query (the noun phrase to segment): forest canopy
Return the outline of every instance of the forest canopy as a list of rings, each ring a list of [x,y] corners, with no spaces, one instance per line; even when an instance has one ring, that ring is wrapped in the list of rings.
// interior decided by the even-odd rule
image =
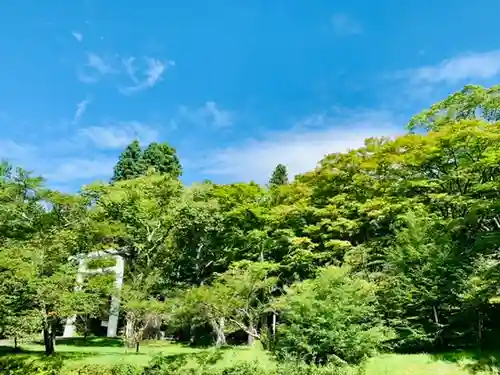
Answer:
[[[363,147],[325,156],[314,170],[289,179],[285,165],[277,165],[267,186],[250,183],[217,184],[207,181],[185,187],[179,179],[183,168],[174,148],[166,144],[152,144],[143,150],[136,140],[124,150],[115,167],[112,181],[90,183],[75,194],[66,194],[46,188],[41,178],[4,162],[0,169],[0,336],[22,340],[43,334],[47,355],[55,351],[54,339],[61,325],[72,315],[79,316],[79,333],[88,334],[88,322],[108,312],[107,298],[112,293],[121,296],[121,313],[128,325],[122,335],[139,350],[140,341],[163,332],[174,340],[196,343],[207,340],[217,347],[236,341],[252,345],[257,339],[280,358],[296,357],[312,363],[357,363],[379,350],[415,351],[491,345],[500,332],[500,114],[499,87],[468,86],[410,119],[407,133],[395,138],[369,138]],[[118,291],[109,277],[90,278],[75,290],[77,264],[70,257],[108,249],[117,249],[126,261],[124,287]]]

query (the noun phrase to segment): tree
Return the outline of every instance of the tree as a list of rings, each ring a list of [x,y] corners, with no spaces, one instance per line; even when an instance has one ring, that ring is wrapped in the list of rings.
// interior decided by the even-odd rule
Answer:
[[[7,171],[0,182],[0,194],[2,201],[0,216],[0,279],[1,283],[0,292],[2,322],[8,324],[4,328],[10,336],[28,335],[36,331],[43,333],[46,354],[54,353],[55,328],[58,322],[74,314],[71,301],[75,301],[75,282],[76,266],[68,260],[70,256],[86,249],[85,235],[86,219],[86,201],[82,197],[63,194],[45,189],[41,185],[42,179],[32,177],[23,170],[18,169],[14,172]]]
[[[77,319],[77,329],[83,325],[83,335],[85,341],[90,333],[90,325],[91,319],[99,318],[104,315],[110,315],[109,299],[110,295],[117,295],[118,291],[114,289],[115,279],[115,275],[111,273],[105,272],[85,276],[81,285],[77,285],[75,292],[70,296],[67,302],[67,306]]]
[[[452,94],[445,99],[433,105],[429,108],[414,116],[409,122],[408,127],[411,130],[422,128],[426,130],[437,130],[441,125],[445,125],[455,121],[478,119],[493,123],[500,120],[500,99],[498,94],[500,91],[500,85],[496,85],[489,88],[485,88],[478,85],[467,85],[461,90]]]
[[[42,330],[46,354],[50,356],[54,351],[55,331],[58,320],[64,320],[75,313],[70,307],[75,305],[74,299],[79,297],[74,292],[76,268],[68,263],[68,254],[65,250],[66,246],[61,242],[65,240],[56,233],[52,233],[51,238],[43,236],[34,239],[28,243],[11,243],[8,247],[4,247],[0,253],[0,268],[5,276],[11,275],[23,285],[22,289],[17,291],[26,301],[21,304],[10,305],[17,314],[11,316],[14,320],[15,325],[19,326],[19,321],[29,317],[34,318],[29,320],[33,325],[29,327],[28,333]],[[11,301],[17,302],[22,297],[11,294]],[[16,291],[9,288],[11,293]]]
[[[288,177],[287,170],[286,166],[282,164],[278,164],[273,172],[271,177],[269,181],[269,185],[272,187],[288,184]]]
[[[264,262],[256,262],[242,261],[236,263],[218,279],[214,287],[222,290],[218,294],[224,297],[220,303],[225,305],[226,314],[229,321],[248,334],[248,345],[253,345],[255,339],[260,339],[261,335],[259,331],[259,326],[260,320],[268,310],[270,299],[278,281],[277,277],[270,275],[278,268],[275,264]]]
[[[208,323],[213,328],[216,346],[225,345],[225,331],[243,330],[248,336],[248,344],[252,345],[255,339],[259,339],[261,335],[259,331],[260,320],[268,310],[270,298],[278,280],[269,274],[277,269],[276,265],[265,262],[256,262],[242,261],[233,264],[226,272],[221,275],[210,285],[201,285],[190,289],[180,297],[178,305],[177,315],[188,319],[196,325]]]
[[[182,173],[182,168],[176,154],[176,150],[165,143],[160,144],[156,142],[151,143],[143,152],[137,139],[130,143],[121,154],[117,163],[114,168],[114,173],[112,179],[113,182],[124,180],[133,179],[147,174],[150,169],[159,174],[166,174],[175,179],[179,177]]]
[[[189,286],[200,285],[212,281],[216,272],[222,273],[227,270],[231,248],[227,248],[223,242],[224,228],[224,213],[218,201],[214,195],[214,187],[210,184],[196,185],[185,189],[177,204],[172,209],[172,226],[169,232],[168,241],[172,249],[172,254],[175,260],[175,282]]]
[[[215,288],[209,285],[202,285],[180,292],[176,299],[175,317],[177,321],[181,326],[187,323],[192,329],[196,327],[203,326],[208,323],[213,331],[214,337],[214,342],[216,347],[220,347],[226,345],[226,317],[227,313],[226,306],[223,301],[227,297],[222,288]]]
[[[176,154],[176,150],[168,145],[167,143],[160,143],[153,142],[144,151],[142,160],[146,169],[153,168],[157,173],[170,175],[173,178],[178,178],[182,173],[182,168],[180,164],[179,159]]]
[[[112,181],[118,181],[132,179],[137,177],[143,174],[145,169],[144,164],[142,151],[138,140],[134,140],[133,142],[129,144],[121,154],[117,163],[114,167],[114,171]]]
[[[291,356],[315,363],[326,363],[332,358],[341,363],[356,363],[360,361],[366,356],[374,353],[390,335],[390,330],[384,327],[377,300],[375,285],[349,274],[349,268],[330,267],[319,270],[317,277],[292,285],[280,299],[276,302],[275,307],[280,313],[280,322],[277,331],[274,351],[281,357]]]
[[[125,278],[138,278],[159,271],[163,276],[158,281],[157,290],[161,290],[169,281],[173,273],[174,253],[169,243],[169,233],[174,224],[173,213],[183,188],[179,181],[168,175],[148,175],[129,180],[119,181],[113,184],[95,184],[87,186],[83,193],[88,199],[93,201],[93,206],[89,213],[89,228],[87,232],[90,237],[89,241],[97,249],[115,248],[120,250],[122,255],[125,259]]]
[[[166,305],[158,300],[154,296],[154,286],[156,283],[157,274],[150,274],[148,275],[141,275],[134,279],[128,281],[123,287],[121,291],[121,301],[126,317],[125,339],[130,347],[135,347],[136,353],[139,353],[140,347],[140,343],[147,338],[151,331],[158,331],[162,323],[165,319],[166,310]]]
[[[455,324],[461,308],[460,295],[463,291],[465,281],[472,265],[467,259],[471,256],[454,242],[448,228],[443,227],[439,217],[424,211],[410,213],[402,217],[402,227],[397,231],[393,245],[388,248],[385,260],[385,275],[381,280],[381,300],[385,307],[389,323],[394,327],[398,335],[396,346],[406,349],[425,349],[442,347],[444,338],[461,331],[460,325]]]

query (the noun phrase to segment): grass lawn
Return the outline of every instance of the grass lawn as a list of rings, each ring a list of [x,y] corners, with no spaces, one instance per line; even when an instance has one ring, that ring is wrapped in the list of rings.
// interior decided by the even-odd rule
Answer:
[[[186,358],[188,366],[196,365],[197,361],[208,361],[217,366],[225,367],[239,361],[253,361],[257,360],[264,365],[273,366],[273,361],[259,345],[251,348],[243,346],[227,348],[220,350],[213,348],[194,348],[164,341],[154,341],[146,342],[141,345],[139,354],[135,353],[135,349],[126,349],[120,339],[96,338],[90,338],[86,340],[76,338],[74,339],[58,339],[56,345],[56,353],[53,360],[63,360],[65,368],[76,368],[86,364],[100,364],[104,365],[123,364],[131,364],[139,366],[145,366],[156,355],[173,356]],[[5,356],[23,359],[27,361],[44,359],[44,347],[40,344],[21,344],[21,352],[13,353],[12,343],[5,341],[0,343],[0,357]]]
[[[458,352],[439,354],[391,354],[381,355],[370,359],[367,364],[366,375],[472,375],[483,375],[500,374],[500,353],[482,353],[470,351],[472,352]]]
[[[78,339],[62,339],[57,342],[55,360],[63,360],[65,368],[70,369],[79,367],[84,364],[96,364],[109,365],[121,363],[125,363],[144,366],[157,354],[169,356],[184,357],[187,361],[187,366],[195,365],[200,360],[210,362],[211,366],[226,367],[237,362],[258,360],[264,366],[273,366],[273,359],[258,345],[252,348],[244,347],[233,347],[221,350],[216,350],[212,348],[200,349],[164,342],[149,342],[142,345],[139,355],[132,350],[125,349],[120,340],[101,338],[92,338],[85,341]],[[366,364],[366,375],[473,375],[500,374],[500,354],[491,352],[476,352],[471,351],[440,354],[386,354],[371,358]],[[29,361],[43,359],[43,345],[33,344],[22,345],[22,351],[14,354],[6,341],[0,348],[0,357],[13,357]]]

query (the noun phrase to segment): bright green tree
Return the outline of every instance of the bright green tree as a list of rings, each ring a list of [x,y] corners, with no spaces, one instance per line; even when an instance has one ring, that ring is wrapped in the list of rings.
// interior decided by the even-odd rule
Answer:
[[[129,144],[121,154],[117,163],[114,167],[114,171],[112,181],[118,181],[132,179],[144,174],[145,168],[143,160],[143,154],[138,140],[134,140],[133,142]]]
[[[280,323],[278,327],[275,342],[275,352],[282,357],[291,356],[315,363],[325,363],[332,359],[342,363],[357,363],[367,356],[374,354],[382,345],[384,341],[391,337],[391,332],[383,324],[374,284],[349,274],[349,270],[345,268],[332,267],[319,270],[318,277],[292,285],[278,301],[275,306],[280,312]]]
[[[274,170],[270,178],[269,182],[269,186],[273,187],[274,186],[279,186],[283,185],[288,184],[288,175],[286,166],[282,164],[278,164]]]
[[[212,327],[217,347],[225,344],[225,333],[240,330],[247,334],[249,346],[253,344],[255,340],[261,338],[260,325],[260,320],[268,310],[271,296],[277,284],[277,278],[270,274],[277,269],[277,265],[266,262],[257,262],[241,261],[233,264],[226,272],[221,275],[210,285],[203,285],[190,289],[180,300],[178,314],[187,317],[197,325],[208,323]]]
[[[159,143],[153,142],[145,149],[142,158],[145,169],[153,168],[156,173],[167,174],[174,178],[178,178],[182,173],[182,168],[175,149],[166,143]]]
[[[142,274],[128,279],[122,289],[120,294],[121,304],[126,316],[125,339],[129,347],[134,347],[137,353],[139,353],[141,342],[149,337],[152,331],[158,331],[160,326],[166,318],[167,309],[167,305],[159,301],[155,296],[155,286],[157,283],[158,274],[153,274],[146,275]]]
[[[276,287],[278,279],[271,274],[277,269],[275,264],[264,262],[257,262],[241,261],[232,265],[231,268],[218,279],[214,287],[222,290],[218,293],[224,298],[220,302],[224,307],[228,321],[233,324],[236,328],[242,330],[247,334],[248,340],[248,345],[253,345],[254,341],[261,338],[260,321],[268,310],[271,297]]]

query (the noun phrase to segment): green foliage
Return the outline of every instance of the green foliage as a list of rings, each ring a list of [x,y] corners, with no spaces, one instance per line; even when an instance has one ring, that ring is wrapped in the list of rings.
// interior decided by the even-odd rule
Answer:
[[[390,336],[390,330],[384,327],[379,311],[380,307],[377,302],[375,285],[349,274],[349,269],[333,267],[321,270],[316,278],[292,285],[275,305],[281,312],[274,351],[281,357],[291,356],[313,363],[325,363],[329,361],[340,363],[356,363],[373,354]]]
[[[197,325],[208,324],[212,327],[215,335],[215,342],[217,346],[226,345],[225,333],[240,330],[244,331],[248,336],[248,344],[253,344],[254,340],[262,338],[258,328],[259,320],[269,310],[269,300],[277,282],[277,278],[269,275],[278,268],[273,264],[265,262],[253,262],[244,261],[235,264],[227,271],[216,279],[212,285],[203,285],[189,289],[186,293],[179,296],[178,298],[176,315]]]
[[[140,375],[144,372],[138,367],[133,365],[127,364],[120,364],[108,366],[109,365],[95,364],[88,364],[77,368],[68,372],[65,371],[62,375]]]
[[[151,143],[143,152],[137,139],[130,143],[121,154],[117,163],[114,167],[114,173],[112,179],[113,182],[132,179],[148,174],[150,172],[167,175],[174,179],[178,178],[182,173],[182,168],[176,154],[176,150],[165,143],[160,144],[155,142]]]
[[[84,192],[86,196],[96,197],[93,209],[89,212],[91,241],[99,248],[103,249],[112,248],[121,248],[126,261],[126,278],[135,279],[154,273],[161,273],[165,275],[165,280],[157,279],[160,289],[161,284],[168,281],[168,276],[174,272],[172,262],[174,255],[168,241],[170,230],[175,223],[173,213],[182,192],[180,182],[167,175],[149,175],[130,180],[120,181],[111,185],[97,184],[88,186]]]
[[[160,144],[153,142],[145,149],[142,158],[145,168],[153,168],[156,173],[167,174],[174,178],[178,178],[182,173],[182,169],[178,158],[176,154],[176,150],[165,143]]]
[[[156,357],[144,370],[143,375],[183,375],[187,374],[198,375],[362,375],[362,367],[337,365],[329,363],[323,366],[319,366],[298,361],[287,361],[278,363],[273,367],[265,366],[257,361],[244,361],[225,367],[213,366],[219,357],[220,352],[215,352],[204,356],[200,356],[196,357],[196,365],[188,365],[186,357],[177,358],[173,357]]]
[[[457,332],[461,329],[452,323],[460,308],[461,303],[459,294],[463,287],[463,282],[466,278],[469,266],[465,261],[468,254],[461,251],[453,241],[450,235],[439,223],[438,219],[424,212],[411,213],[402,218],[405,226],[396,233],[394,244],[388,248],[386,259],[386,269],[381,291],[389,320],[399,333],[399,339],[397,345],[408,348],[415,345],[423,347],[439,347],[448,331]]]
[[[4,374],[13,375],[24,375],[28,374],[47,375],[61,375],[63,362],[59,359],[52,359],[40,361],[34,360],[28,360],[21,358],[9,357],[1,358],[0,356],[0,368]]]
[[[89,259],[86,261],[88,269],[103,269],[111,267],[113,267],[116,265],[116,261],[114,258],[110,257],[103,257],[105,258],[101,258]]]
[[[430,129],[435,129],[442,125],[444,125],[450,121],[458,121],[468,119],[481,119],[490,122],[496,122],[500,120],[500,99],[498,95],[500,88],[499,84],[490,88],[486,88],[476,85],[467,85],[462,90],[451,95],[444,100],[433,105],[428,109],[413,117],[408,125],[409,129],[414,130],[419,128]]]
[[[4,202],[0,216],[9,221],[10,230],[3,235],[0,244],[0,300],[2,304],[0,311],[3,334],[18,340],[29,338],[37,332],[43,331],[47,354],[53,354],[55,331],[58,322],[74,314],[73,306],[79,305],[83,293],[74,293],[76,267],[67,260],[78,249],[83,250],[86,246],[82,234],[86,221],[85,203],[83,199],[46,190],[42,188],[40,179],[34,179],[20,169],[15,174],[4,168],[5,174],[0,186]],[[22,233],[17,231],[22,228]]]
[[[282,164],[278,164],[273,172],[269,181],[269,185],[272,187],[280,186],[283,185],[288,184],[288,175],[286,166]]]
[[[137,347],[146,338],[155,335],[166,322],[170,333],[192,338],[196,329],[212,330],[215,345],[223,346],[230,334],[245,332],[251,344],[254,339],[263,340],[281,356],[292,355],[313,362],[358,362],[381,347],[388,337],[393,350],[434,350],[474,344],[483,347],[498,336],[500,309],[500,167],[500,110],[499,87],[468,86],[412,118],[408,125],[410,132],[395,138],[370,138],[358,149],[327,155],[314,170],[299,176],[289,183],[285,166],[277,165],[267,189],[254,183],[215,184],[207,181],[187,187],[180,183],[181,165],[174,149],[167,144],[152,143],[143,151],[136,140],[125,149],[118,161],[111,184],[93,183],[72,196],[43,188],[43,180],[7,163],[0,163],[0,335],[22,342],[43,331],[47,354],[52,354],[57,325],[76,313],[85,324],[107,312],[107,298],[115,292],[109,275],[89,278],[75,291],[76,264],[68,260],[73,256],[114,247],[125,259],[125,285],[120,298],[129,328],[124,330],[129,342]],[[89,266],[101,269],[112,264],[100,259]]]
[[[252,345],[255,339],[261,338],[258,328],[259,319],[268,311],[270,298],[275,288],[278,281],[276,277],[271,276],[272,272],[277,269],[277,265],[266,262],[252,262],[244,261],[235,264],[225,273],[218,279],[214,287],[220,290],[219,294],[224,298],[219,302],[221,310],[225,312],[225,317],[238,328],[247,333],[249,345]]]
[[[132,179],[138,177],[144,173],[145,167],[143,159],[142,151],[138,140],[134,140],[131,144],[129,144],[121,154],[117,163],[114,168],[114,172],[113,174],[112,181],[118,181]]]
[[[152,274],[148,275],[142,275],[124,285],[121,291],[120,297],[122,306],[126,316],[125,338],[129,347],[135,347],[137,354],[139,351],[140,343],[151,335],[158,331],[159,328],[166,318],[167,310],[167,306],[151,296],[156,282],[156,275]]]

